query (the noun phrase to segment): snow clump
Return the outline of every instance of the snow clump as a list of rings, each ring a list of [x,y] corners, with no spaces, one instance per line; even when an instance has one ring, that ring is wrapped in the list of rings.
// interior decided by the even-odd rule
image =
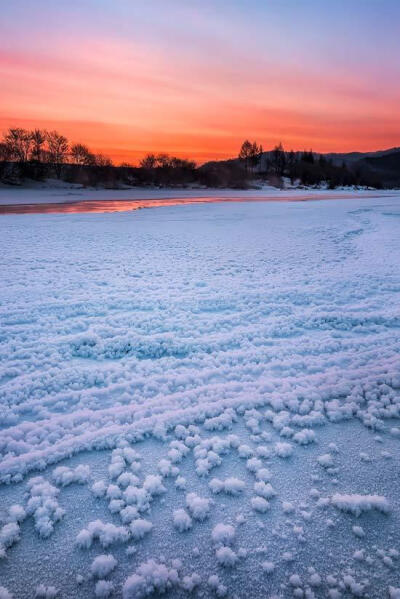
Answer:
[[[169,568],[165,564],[156,562],[153,558],[140,565],[134,574],[127,578],[123,586],[122,593],[123,599],[143,599],[155,593],[161,594],[178,585],[179,581],[179,576],[177,570],[173,568]]]
[[[192,520],[188,513],[183,508],[179,508],[173,512],[173,522],[175,527],[179,532],[183,532],[189,530],[192,526]]]
[[[389,503],[384,496],[372,495],[348,494],[336,494],[331,497],[331,502],[333,506],[342,511],[350,513],[358,517],[364,512],[367,512],[372,510],[376,510],[388,515],[390,511]]]
[[[117,565],[117,561],[112,554],[104,554],[96,557],[93,561],[91,565],[91,573],[94,577],[99,578],[105,578],[114,570]]]
[[[208,517],[210,509],[210,500],[199,496],[193,492],[186,495],[186,504],[192,516],[196,520],[203,520]]]
[[[53,473],[53,479],[56,485],[62,486],[64,487],[73,483],[83,484],[87,483],[90,476],[90,468],[88,465],[84,465],[80,464],[75,469],[63,466],[56,467]]]

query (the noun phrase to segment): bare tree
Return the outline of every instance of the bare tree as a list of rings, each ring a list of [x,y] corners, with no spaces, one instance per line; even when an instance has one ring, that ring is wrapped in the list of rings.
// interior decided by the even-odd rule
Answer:
[[[27,162],[29,158],[32,145],[32,138],[30,132],[21,128],[10,128],[4,136],[4,142],[8,148],[10,159],[23,164]]]
[[[150,169],[155,168],[157,160],[155,155],[150,153],[145,156],[140,162],[140,167],[146,169]]]
[[[48,154],[49,161],[54,167],[56,174],[57,178],[61,178],[62,167],[66,160],[67,155],[69,147],[67,138],[60,134],[56,131],[52,131],[47,133]]]
[[[10,160],[11,156],[10,149],[6,142],[0,142],[0,162],[5,162]]]
[[[161,153],[156,156],[156,165],[157,167],[166,168],[170,166],[171,160],[170,156],[166,153]]]
[[[31,159],[36,161],[41,162],[43,158],[43,147],[46,141],[46,131],[40,130],[41,129],[36,129],[31,132],[32,149],[31,150]]]
[[[93,156],[95,165],[101,167],[111,167],[114,165],[113,164],[112,160],[108,157],[102,154],[97,154]]]
[[[94,161],[94,157],[87,146],[81,143],[77,143],[72,145],[71,149],[71,153],[72,159],[74,164],[82,166],[84,165],[88,166],[89,165],[93,165]]]

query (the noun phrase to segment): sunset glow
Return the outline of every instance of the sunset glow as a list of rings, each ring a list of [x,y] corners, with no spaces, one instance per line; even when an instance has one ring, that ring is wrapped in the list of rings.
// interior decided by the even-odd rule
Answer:
[[[281,140],[287,148],[312,148],[317,151],[375,150],[400,145],[400,61],[396,50],[400,7],[397,2],[386,2],[384,11],[379,1],[351,2],[290,2],[251,0],[247,2],[152,0],[144,3],[116,0],[48,1],[27,2],[16,0],[3,8],[0,23],[0,131],[12,126],[57,128],[72,141],[83,141],[96,151],[108,154],[117,162],[126,161],[134,163],[147,152],[168,152],[202,161],[236,155],[241,142],[246,137],[255,138],[268,149]]]

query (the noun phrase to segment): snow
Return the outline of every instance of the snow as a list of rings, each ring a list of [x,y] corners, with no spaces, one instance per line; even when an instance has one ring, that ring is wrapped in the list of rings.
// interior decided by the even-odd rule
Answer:
[[[356,537],[362,538],[365,536],[365,532],[363,528],[360,526],[353,526],[352,529],[353,532]]]
[[[149,596],[156,592],[163,593],[170,589],[178,584],[179,580],[178,572],[174,568],[169,568],[164,564],[159,563],[153,560],[149,560],[146,562],[142,563],[134,574],[127,578],[123,586],[123,599],[141,599]]]
[[[195,589],[195,588],[199,586],[201,582],[201,577],[196,573],[192,573],[194,574],[184,576],[180,583],[182,589],[189,593],[192,593]]]
[[[97,481],[92,485],[91,489],[95,497],[100,498],[104,496],[105,495],[108,488],[105,482],[103,481]]]
[[[105,578],[114,570],[117,565],[117,561],[112,554],[103,554],[96,557],[93,561],[91,565],[91,574],[97,578]]]
[[[56,485],[66,486],[70,484],[75,483],[83,484],[87,483],[90,476],[90,467],[86,465],[78,465],[74,470],[65,466],[60,466],[56,468],[53,472],[53,479]]]
[[[22,505],[16,504],[10,506],[9,511],[8,509],[9,519],[13,522],[21,523],[26,517],[26,512]]]
[[[275,569],[275,565],[273,562],[269,561],[264,561],[262,564],[262,568],[265,573],[267,574],[271,574],[273,573]]]
[[[278,457],[283,458],[288,458],[292,455],[293,451],[293,447],[290,443],[284,442],[277,442],[275,445],[275,452]]]
[[[196,520],[203,520],[208,517],[210,509],[210,500],[206,498],[198,496],[196,493],[190,493],[186,495],[186,504],[192,516]]]
[[[20,528],[18,524],[14,522],[6,524],[0,529],[0,556],[5,556],[5,550],[12,546],[14,544],[19,541],[20,537]]]
[[[254,483],[254,492],[258,495],[266,499],[270,499],[276,496],[277,493],[270,483],[266,483],[262,481],[261,481]]]
[[[28,515],[32,515],[35,522],[35,527],[40,537],[47,538],[54,532],[54,525],[64,517],[65,511],[59,504],[57,498],[60,491],[41,476],[37,476],[29,480],[27,485],[30,495],[27,505],[26,511]]]
[[[53,586],[47,586],[43,584],[41,584],[36,588],[35,595],[35,599],[54,599],[58,596],[58,592],[56,588]]]
[[[349,494],[334,494],[331,499],[331,503],[339,510],[350,513],[358,517],[364,512],[367,512],[372,510],[376,510],[388,515],[390,511],[390,506],[388,501],[385,496],[371,495]]]
[[[245,482],[239,479],[234,477],[230,477],[225,480],[221,480],[217,478],[214,478],[210,481],[209,486],[213,493],[216,494],[223,492],[229,495],[235,496],[239,495],[244,491],[245,487]]]
[[[112,582],[104,580],[98,580],[95,586],[95,597],[102,598],[107,598],[111,596],[113,594],[114,590],[114,585]]]
[[[147,475],[143,483],[143,487],[151,496],[155,496],[160,495],[166,492],[166,488],[163,485],[161,476],[157,475]]]
[[[220,523],[213,528],[212,533],[212,538],[213,542],[219,544],[228,545],[232,543],[235,536],[235,531],[234,527],[228,524]]]
[[[256,496],[251,499],[251,505],[254,511],[262,513],[264,513],[269,510],[270,506],[269,502],[264,498],[260,496]]]
[[[317,458],[317,460],[320,466],[324,468],[330,468],[334,466],[334,460],[332,455],[328,453],[322,455]]]
[[[83,549],[89,549],[96,538],[104,549],[111,545],[117,543],[126,542],[130,537],[130,533],[128,529],[121,526],[117,526],[110,522],[105,523],[100,520],[96,520],[89,523],[86,529],[82,529],[78,534],[76,538],[76,542],[77,546]]]
[[[252,199],[265,198],[269,200],[279,200],[283,198],[295,199],[312,198],[348,199],[356,197],[367,198],[376,196],[376,191],[361,190],[355,191],[339,189],[335,190],[314,189],[310,190],[302,189],[290,189],[282,190],[266,185],[257,189],[246,190],[202,188],[182,189],[143,188],[139,187],[115,190],[83,188],[53,180],[35,187],[23,186],[17,188],[0,185],[0,204],[57,203],[84,201],[119,200],[143,200],[204,199],[217,197],[222,199],[239,198]],[[387,197],[395,196],[395,192],[389,192],[383,192]]]
[[[145,519],[137,519],[133,520],[130,524],[130,529],[133,540],[140,540],[152,530],[153,526],[151,522]]]
[[[398,473],[400,431],[399,195],[374,193],[356,199],[306,202],[196,204],[113,214],[14,215],[0,216],[0,494],[0,596],[31,599],[39,588],[72,599],[96,597],[145,597],[169,591],[170,596],[251,597],[260,588],[267,597],[380,597],[398,594],[400,483]]]
[[[188,513],[182,508],[173,511],[173,522],[175,527],[179,532],[183,532],[189,530],[192,526],[192,520]]]
[[[238,560],[238,557],[234,551],[230,547],[226,546],[222,546],[216,550],[216,557],[217,561],[221,566],[231,568],[235,566]]]

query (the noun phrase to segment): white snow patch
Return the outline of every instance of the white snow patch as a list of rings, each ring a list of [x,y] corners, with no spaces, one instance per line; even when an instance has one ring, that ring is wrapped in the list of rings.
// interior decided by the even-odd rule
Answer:
[[[235,535],[235,531],[234,527],[228,524],[219,523],[212,529],[212,539],[214,543],[225,545],[229,545],[233,542]]]
[[[186,495],[186,504],[193,518],[197,520],[203,520],[208,517],[210,509],[210,500],[199,496],[194,492]]]
[[[383,496],[374,495],[346,494],[336,494],[331,497],[331,502],[333,506],[342,511],[350,513],[358,517],[364,512],[367,512],[372,510],[376,510],[388,515],[390,511],[389,501]]]
[[[127,578],[123,586],[122,593],[123,599],[142,599],[156,593],[162,594],[179,584],[179,576],[177,570],[173,568],[168,568],[168,566],[151,559],[139,566],[134,574]]]
[[[56,484],[64,487],[73,483],[84,484],[88,482],[90,475],[90,467],[87,465],[79,464],[75,469],[64,466],[60,466],[56,468],[53,472],[53,479]]]
[[[183,508],[179,508],[173,512],[173,522],[175,527],[179,532],[183,532],[189,530],[192,526],[192,520],[188,513]]]
[[[117,561],[112,554],[103,554],[96,557],[93,561],[91,565],[91,573],[94,577],[99,578],[104,578],[108,576],[117,566]]]
[[[230,547],[226,546],[222,546],[216,550],[216,557],[218,564],[224,567],[234,567],[238,561],[238,557],[234,551]]]

